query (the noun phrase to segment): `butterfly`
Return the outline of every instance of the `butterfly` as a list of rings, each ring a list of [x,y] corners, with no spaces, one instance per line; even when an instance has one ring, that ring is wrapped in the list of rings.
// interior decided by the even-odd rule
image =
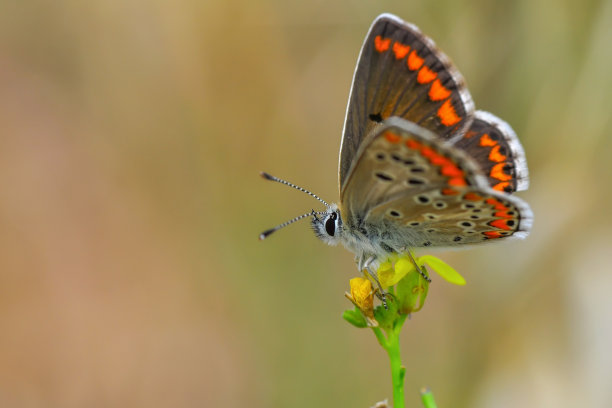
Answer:
[[[530,232],[533,216],[528,203],[510,194],[528,188],[528,170],[524,151],[515,133],[507,123],[490,113],[475,110],[473,101],[461,75],[444,53],[416,27],[391,14],[382,14],[374,20],[361,49],[350,92],[339,156],[339,181],[340,199],[338,204],[329,204],[311,192],[265,173],[264,177],[301,190],[320,200],[326,207],[325,211],[312,211],[262,233],[259,239],[263,239],[273,232],[300,219],[311,216],[314,232],[322,240],[331,245],[342,244],[356,255],[359,270],[385,260],[392,254],[408,252],[412,249],[424,247],[456,247],[526,237]]]

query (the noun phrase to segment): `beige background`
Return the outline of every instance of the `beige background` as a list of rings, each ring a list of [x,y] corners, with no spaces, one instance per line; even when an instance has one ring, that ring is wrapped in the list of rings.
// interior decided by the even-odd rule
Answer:
[[[318,243],[303,221],[262,243],[257,241],[258,232],[319,205],[309,197],[259,179],[260,169],[294,181],[332,201],[337,197],[337,155],[351,78],[360,45],[373,18],[386,10],[422,27],[455,62],[466,78],[477,107],[492,111],[511,123],[525,145],[531,174],[531,189],[519,195],[533,205],[535,228],[527,241],[437,254],[464,274],[469,284],[461,289],[435,279],[425,309],[406,324],[402,341],[408,406],[418,406],[418,388],[432,386],[440,407],[603,407],[612,405],[612,290],[611,211],[612,2],[608,1],[341,1],[140,1],[0,1],[0,406],[14,407],[367,407],[391,394],[387,360],[370,332],[353,328],[339,318],[349,304],[342,296],[355,272],[350,253]]]

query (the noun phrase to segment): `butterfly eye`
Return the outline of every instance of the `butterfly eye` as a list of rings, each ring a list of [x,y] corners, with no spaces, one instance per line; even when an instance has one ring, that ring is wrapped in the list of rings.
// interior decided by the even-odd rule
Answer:
[[[335,221],[337,217],[336,213],[332,213],[325,223],[325,229],[327,233],[331,236],[335,236]]]

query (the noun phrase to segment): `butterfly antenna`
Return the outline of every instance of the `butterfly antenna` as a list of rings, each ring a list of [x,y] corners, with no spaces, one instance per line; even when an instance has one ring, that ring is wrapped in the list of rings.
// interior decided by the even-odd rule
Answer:
[[[261,172],[260,175],[265,179],[281,183],[296,189],[305,193],[313,197],[323,203],[326,207],[330,208],[330,205],[322,199],[313,193],[303,188],[286,181],[273,176],[265,172]],[[305,215],[309,215],[312,213],[309,213]]]
[[[259,240],[263,240],[276,231],[289,225],[306,217],[311,216],[316,216],[317,214],[321,215],[326,213],[324,212],[317,212],[313,210],[312,211],[301,215],[283,223],[276,226],[263,232],[259,235]]]

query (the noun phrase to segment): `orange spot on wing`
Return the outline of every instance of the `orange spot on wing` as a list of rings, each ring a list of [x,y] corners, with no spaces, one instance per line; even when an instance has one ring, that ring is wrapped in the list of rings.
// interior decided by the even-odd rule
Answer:
[[[485,201],[485,202],[493,206],[497,210],[507,211],[508,209],[505,205],[496,199],[494,198],[490,198]]]
[[[422,66],[424,62],[424,58],[419,57],[417,53],[413,50],[409,55],[408,57],[407,64],[409,69],[413,71],[417,70],[418,69]]]
[[[467,132],[466,132],[464,136],[464,138],[470,138],[476,135],[478,133],[476,132],[471,130]]]
[[[406,142],[406,146],[411,149],[415,150],[419,150],[420,149],[422,145],[418,142],[413,139],[408,139]]]
[[[452,164],[452,162],[447,158],[441,155],[437,154],[436,155],[436,156],[430,158],[431,163],[437,166],[443,166]]]
[[[447,98],[451,95],[451,91],[442,85],[440,79],[436,79],[432,84],[428,93],[429,97],[432,101],[439,101],[443,100]]]
[[[503,211],[498,211],[494,213],[494,216],[497,217],[509,219],[513,218],[513,216],[508,214],[509,209],[507,209]]]
[[[432,81],[437,77],[437,73],[433,71],[426,66],[423,66],[420,70],[417,76],[417,82],[421,84],[426,84]]]
[[[403,58],[407,55],[410,50],[410,46],[395,42],[393,45],[393,51],[395,54],[396,59],[398,59],[398,60]]]
[[[459,191],[456,190],[451,188],[443,188],[441,192],[442,195],[455,195],[459,194]]]
[[[506,192],[506,187],[510,187],[510,183],[506,181],[498,183],[496,185],[492,187],[495,190],[502,192]]]
[[[375,45],[375,49],[380,53],[384,52],[388,50],[390,46],[391,40],[390,38],[383,38],[383,37],[379,35],[375,37],[374,41]]]
[[[420,150],[421,155],[429,160],[431,164],[441,167],[440,171],[442,175],[450,177],[447,183],[452,186],[466,186],[467,183],[464,172],[448,158],[438,153],[433,149],[412,139],[408,139],[405,144],[410,148],[416,150]],[[455,190],[449,189],[444,189],[442,194],[447,195],[454,195],[459,193]]]
[[[426,146],[422,148],[421,152],[424,157],[428,158],[431,164],[438,166],[444,166],[442,165],[453,164],[450,160],[444,156],[438,153],[433,149]]]
[[[499,152],[500,148],[500,145],[495,145],[491,151],[489,155],[489,159],[492,161],[496,162],[500,162],[504,161],[507,157]]]
[[[503,172],[505,165],[507,164],[502,162],[497,164],[491,169],[490,174],[491,177],[501,181],[507,181],[512,179],[512,176],[507,174]]]
[[[500,232],[496,231],[486,231],[482,233],[485,235],[489,238],[501,238],[502,236],[502,234]]]
[[[497,228],[505,230],[512,230],[512,228],[511,227],[507,225],[507,220],[505,219],[500,219],[492,221],[488,224],[490,225]]]
[[[498,143],[497,142],[491,139],[488,134],[485,134],[481,136],[480,143],[479,141],[480,146],[494,146]]]
[[[401,139],[402,138],[398,135],[394,133],[387,131],[385,134],[385,139],[391,143],[398,143]]]
[[[436,152],[431,148],[426,146],[424,146],[421,150],[421,154],[425,157],[430,159],[434,157],[438,156]]]
[[[442,175],[450,177],[464,177],[464,172],[455,165],[451,163],[448,164],[442,167],[441,172]]]
[[[457,114],[452,104],[450,99],[447,99],[438,110],[437,114],[442,124],[446,126],[450,126],[454,125],[460,121],[461,119]]]
[[[460,177],[455,177],[448,180],[448,185],[455,186],[466,186],[467,184],[466,180],[464,178]]]
[[[471,201],[479,201],[483,199],[483,197],[475,193],[471,192],[468,193],[464,195],[464,199]]]

